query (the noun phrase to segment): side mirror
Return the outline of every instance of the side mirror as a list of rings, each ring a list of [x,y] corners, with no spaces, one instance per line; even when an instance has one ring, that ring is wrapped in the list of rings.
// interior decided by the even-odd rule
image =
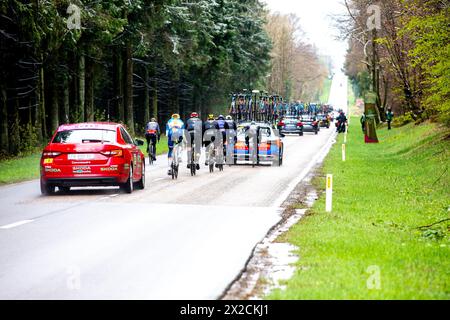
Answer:
[[[135,139],[135,144],[138,146],[143,146],[144,145],[144,141],[140,139]]]

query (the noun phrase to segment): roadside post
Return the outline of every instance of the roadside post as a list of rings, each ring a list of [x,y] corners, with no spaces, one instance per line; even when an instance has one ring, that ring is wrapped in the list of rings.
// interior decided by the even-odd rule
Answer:
[[[332,210],[332,197],[333,175],[331,174],[327,174],[326,181],[326,212],[331,212]]]
[[[346,144],[344,144],[346,143],[342,144],[342,161],[345,162],[346,160]]]

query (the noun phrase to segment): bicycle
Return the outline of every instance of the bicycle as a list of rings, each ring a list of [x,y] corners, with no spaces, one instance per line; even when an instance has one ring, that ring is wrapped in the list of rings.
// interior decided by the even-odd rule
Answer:
[[[214,168],[216,152],[213,141],[211,142],[208,147],[207,152],[209,156],[209,163],[208,161],[209,169],[210,173],[214,172]]]
[[[149,165],[153,165],[154,160],[153,160],[155,155],[154,154],[154,147],[153,142],[151,139],[148,145],[147,151],[149,159]]]
[[[178,173],[179,165],[180,161],[179,160],[181,156],[180,153],[180,148],[179,150],[180,144],[178,143],[174,145],[172,162],[171,165],[171,173],[172,179],[177,179],[178,177]]]
[[[214,168],[218,168],[220,170],[218,171],[223,171],[224,167],[223,155],[219,155],[218,148],[215,147],[213,142],[208,147],[207,152],[209,155],[209,164],[208,162],[210,174],[214,172]]]
[[[193,145],[188,149],[188,153],[190,152],[191,155],[189,160],[189,165],[191,176],[195,176],[196,174],[196,169],[195,152],[195,144],[191,144]]]

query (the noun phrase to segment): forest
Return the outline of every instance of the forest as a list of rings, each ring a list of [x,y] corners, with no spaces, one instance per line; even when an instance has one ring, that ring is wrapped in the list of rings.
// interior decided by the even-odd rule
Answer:
[[[377,105],[379,112],[379,120],[384,120],[386,108],[391,107],[397,115],[404,115],[400,123],[419,122],[430,119],[450,125],[450,2],[443,0],[385,0],[381,1],[361,0],[343,0],[349,14],[336,20],[343,38],[349,41],[349,49],[346,59],[345,71],[351,80],[357,96],[363,97],[365,92],[372,89],[377,95]],[[374,28],[368,28],[368,24],[374,24]]]
[[[180,113],[184,117],[195,110],[204,117],[209,113],[226,113],[232,92],[244,89],[261,89],[284,95],[288,99],[307,99],[318,96],[323,80],[327,75],[314,48],[304,43],[294,35],[300,29],[294,16],[270,14],[260,0],[110,0],[106,1],[68,0],[7,0],[0,3],[0,149],[2,158],[29,152],[47,142],[59,124],[88,121],[112,121],[124,123],[132,134],[142,134],[145,125],[151,117],[156,117],[162,126],[173,112]],[[304,65],[310,66],[309,70],[299,71]],[[292,73],[294,65],[289,61],[295,61],[296,73]],[[277,39],[281,30],[285,38]]]
[[[43,0],[25,1],[7,0],[0,3],[0,58],[1,64],[0,93],[1,122],[0,143],[3,154],[17,154],[46,141],[60,123],[87,121],[116,121],[125,123],[132,134],[141,130],[152,115],[162,123],[174,112],[185,114],[196,109],[205,114],[222,106],[233,89],[257,85],[269,69],[271,43],[264,29],[264,6],[258,1],[221,0],[215,1],[142,0],[82,1],[67,1]]]

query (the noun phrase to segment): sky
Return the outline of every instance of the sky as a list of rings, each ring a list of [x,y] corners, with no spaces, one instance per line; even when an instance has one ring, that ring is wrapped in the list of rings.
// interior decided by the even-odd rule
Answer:
[[[294,13],[299,17],[301,26],[305,33],[307,42],[315,44],[318,49],[320,54],[328,55],[332,57],[336,71],[342,69],[347,46],[346,41],[340,41],[335,39],[339,32],[333,26],[332,16],[338,14],[345,14],[346,10],[342,0],[262,0],[270,11],[285,14]]]

